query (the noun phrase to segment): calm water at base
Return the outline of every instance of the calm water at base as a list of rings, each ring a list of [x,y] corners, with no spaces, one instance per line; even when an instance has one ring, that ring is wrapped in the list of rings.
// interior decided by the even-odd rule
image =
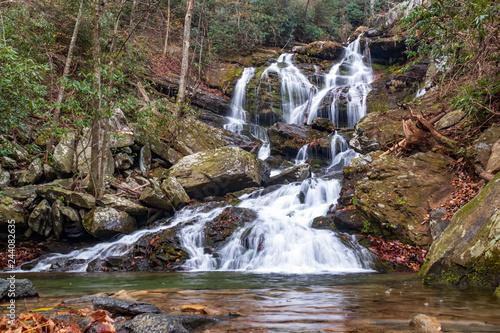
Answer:
[[[32,310],[54,305],[65,299],[101,292],[115,292],[125,288],[140,300],[156,304],[164,313],[179,314],[181,305],[198,304],[225,311],[239,312],[242,316],[238,317],[223,316],[219,324],[204,327],[201,332],[411,332],[407,323],[413,315],[421,313],[437,317],[441,323],[443,332],[500,332],[500,302],[492,296],[492,290],[474,289],[459,290],[455,288],[423,286],[414,273],[374,274],[352,274],[338,275],[326,274],[310,275],[256,274],[236,272],[158,273],[96,273],[74,274],[68,273],[16,274],[17,278],[30,278],[39,292],[40,298],[18,303],[18,311],[25,311],[26,305]],[[1,305],[0,313],[5,313],[5,304]],[[0,274],[4,279],[7,274]]]

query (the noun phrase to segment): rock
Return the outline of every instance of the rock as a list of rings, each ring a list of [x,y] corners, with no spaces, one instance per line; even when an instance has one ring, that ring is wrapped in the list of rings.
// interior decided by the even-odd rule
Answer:
[[[26,185],[28,186],[18,187],[17,188],[11,187],[6,187],[2,189],[4,195],[8,197],[12,198],[16,200],[22,200],[22,201],[26,200],[31,197],[34,197],[36,190],[40,187],[33,185]]]
[[[181,308],[181,312],[190,312],[205,313],[205,309],[208,307],[201,305],[183,305]]]
[[[445,116],[435,123],[434,127],[438,130],[444,129],[452,126],[456,124],[466,116],[466,113],[460,109],[449,112]]]
[[[418,314],[411,318],[409,325],[412,329],[422,333],[436,333],[441,332],[442,328],[437,318],[429,316],[422,314]]]
[[[160,191],[154,188],[148,187],[143,190],[139,200],[144,203],[152,207],[162,209],[172,213],[175,211],[173,205],[166,195]]]
[[[287,184],[293,182],[299,181],[300,182],[310,177],[311,177],[311,166],[308,164],[302,164],[293,167],[284,171],[280,174],[270,178],[265,184],[267,186],[282,184]]]
[[[44,165],[43,163],[43,174],[44,176],[46,181],[50,182],[57,178],[57,171],[50,165],[45,163]]]
[[[131,168],[134,162],[133,158],[128,155],[129,154],[123,153],[119,153],[114,156],[114,164],[116,169],[121,170],[126,170]]]
[[[139,164],[140,170],[143,176],[147,177],[148,176],[151,169],[151,158],[152,158],[150,145],[148,144],[147,144],[142,147],[140,151]]]
[[[122,110],[118,108],[112,109],[112,115],[109,120],[110,128],[110,133],[109,148],[118,148],[132,146],[134,143],[134,135],[132,127],[129,124]]]
[[[334,127],[333,123],[330,119],[326,118],[314,118],[311,123],[311,127],[314,129],[321,131],[333,132],[334,131]]]
[[[384,16],[384,20],[383,27],[389,28],[396,24],[403,16],[408,16],[413,9],[418,6],[425,4],[428,0],[408,0],[397,4],[388,11]]]
[[[108,240],[118,234],[129,234],[136,230],[136,223],[135,219],[126,213],[113,208],[97,207],[85,215],[83,225],[86,231],[93,236],[102,240]]]
[[[107,297],[96,297],[92,299],[93,309],[96,310],[105,310],[115,314],[128,315],[136,315],[146,313],[162,313],[154,304],[143,302],[132,301]]]
[[[148,313],[135,316],[133,319],[120,324],[115,325],[118,332],[135,333],[188,333],[204,325],[217,322],[217,320],[213,319],[190,315],[175,315],[153,314]]]
[[[426,257],[425,263],[418,275],[423,278],[424,283],[431,284],[442,283],[447,284],[498,287],[500,280],[500,245],[498,241],[500,233],[500,199],[500,172],[475,197],[454,215],[449,225],[444,231],[439,239],[433,243]]]
[[[188,195],[182,186],[175,177],[171,176],[173,177],[169,177],[162,182],[161,187],[167,198],[171,203],[175,209],[179,209],[189,203],[190,199]]]
[[[1,187],[5,187],[9,185],[10,179],[11,178],[10,175],[9,171],[5,170],[0,166],[0,185]]]
[[[1,164],[2,166],[8,169],[15,169],[18,167],[17,164],[16,160],[13,159],[7,156],[3,156],[1,159],[2,163]]]
[[[243,71],[243,67],[238,64],[223,62],[215,62],[208,70],[204,72],[205,76],[205,82],[209,87],[219,89],[222,93],[230,95],[235,86],[236,82]]]
[[[418,153],[406,158],[398,158],[391,155],[372,161],[372,167],[368,172],[349,174],[345,177],[349,180],[343,184],[343,186],[337,208],[340,209],[355,205],[355,218],[358,229],[362,222],[368,227],[364,230],[373,235],[383,235],[389,238],[394,238],[406,244],[429,245],[432,241],[429,223],[421,224],[429,211],[438,208],[450,198],[454,189],[451,185],[452,175],[446,172],[450,159],[435,153],[429,152],[427,153]],[[352,188],[356,189],[353,195]]]
[[[401,37],[395,36],[396,37],[385,38],[381,38],[374,40],[368,42],[368,46],[370,51],[372,61],[377,64],[388,65],[392,65],[397,64],[401,65],[407,62],[407,56],[402,52],[406,51],[406,46],[405,42]]]
[[[125,212],[130,215],[135,216],[148,215],[148,210],[147,208],[128,199],[118,196],[111,195],[106,193],[100,201],[100,204],[117,210]]]
[[[344,52],[344,47],[338,43],[334,42],[326,41],[317,41],[311,43],[304,46],[298,46],[293,48],[292,51],[299,54],[308,56],[315,57],[326,60],[341,60]]]
[[[204,232],[208,249],[211,252],[216,252],[232,235],[235,231],[247,223],[252,222],[258,217],[256,212],[252,209],[237,207],[231,207],[225,210],[211,221],[207,222],[205,226]]]
[[[12,198],[7,196],[0,196],[0,226],[1,230],[7,230],[8,226],[8,221],[15,220],[16,230],[20,231],[25,228],[26,221],[25,223],[24,212],[23,207],[21,202],[16,201]]]
[[[449,221],[445,219],[446,215],[446,210],[441,207],[434,210],[430,211],[429,215],[429,219],[430,229],[433,241],[434,242],[439,238],[448,225]]]
[[[191,95],[191,103],[199,108],[208,110],[221,115],[225,115],[229,114],[230,110],[230,103],[229,99],[225,96],[221,96],[199,88],[196,94]]]
[[[265,167],[262,161],[254,155],[236,147],[224,147],[208,152],[204,152],[186,156],[170,169],[169,176],[175,177],[191,198],[202,199],[208,196],[221,196],[226,193],[240,190],[249,187],[260,186],[267,176]]]
[[[28,224],[32,230],[41,235],[47,238],[52,230],[52,224],[50,220],[50,212],[51,208],[48,201],[44,199],[35,208],[30,215],[28,220]]]
[[[75,140],[74,135],[68,134],[61,138],[60,142],[55,148],[53,154],[54,163],[54,167],[61,172],[66,173],[71,173],[73,170],[74,159],[74,155],[76,150],[76,144]]]
[[[91,134],[89,129],[85,129],[83,135],[82,139],[77,142],[76,147],[76,153],[75,158],[77,158],[77,171],[82,175],[86,175],[90,173],[91,167],[91,155],[92,151],[91,146]],[[113,156],[109,145],[106,152],[106,169],[105,176],[113,176],[115,167]]]
[[[21,299],[29,297],[37,297],[38,293],[30,280],[26,279],[17,279],[19,278],[11,279],[10,278],[4,279],[0,279],[0,301],[6,301],[13,298],[17,299]],[[15,296],[13,297],[9,296],[9,294],[13,288],[15,291]]]
[[[63,206],[65,204],[60,200],[56,200],[52,205],[51,211],[50,214],[50,219],[52,226],[52,228],[57,239],[60,239],[60,237],[63,231],[63,217],[61,213],[59,208]]]
[[[500,126],[492,126],[483,133],[481,134],[479,138],[475,140],[470,150],[474,157],[474,164],[478,175],[482,169],[486,169],[493,147],[500,137]]]
[[[90,209],[95,206],[95,198],[90,194],[71,191],[63,188],[52,186],[47,186],[42,188],[38,188],[36,191],[37,195],[44,199],[48,200],[52,203],[59,199],[66,203],[67,202],[82,208]]]
[[[375,28],[370,28],[365,31],[365,36],[370,38],[380,36],[383,34],[383,31],[381,31]]]
[[[0,147],[1,145],[5,156],[13,159],[17,161],[18,162],[24,162],[28,161],[28,158],[29,154],[27,150],[19,144],[15,142],[10,141],[7,139],[2,135],[0,135]]]
[[[491,154],[486,165],[486,171],[490,173],[495,174],[500,171],[500,138],[493,146],[491,152]]]
[[[36,158],[28,167],[28,169],[23,171],[20,175],[18,181],[17,179],[17,184],[18,186],[22,186],[31,184],[35,184],[39,181],[43,174],[43,170],[42,161],[38,158]]]
[[[333,218],[330,216],[319,216],[314,219],[312,224],[311,227],[317,229],[337,230],[335,225],[333,222]]]
[[[269,139],[271,144],[272,153],[286,156],[291,158],[295,158],[299,150],[306,144],[317,140],[316,148],[319,156],[327,155],[331,151],[330,142],[324,139],[322,132],[302,126],[291,124],[282,123],[278,122],[271,126],[268,130]]]
[[[335,212],[333,220],[335,226],[338,231],[342,232],[353,233],[353,234],[362,232],[366,225],[368,220],[361,214],[357,210],[353,209],[348,209],[346,210],[340,210]]]

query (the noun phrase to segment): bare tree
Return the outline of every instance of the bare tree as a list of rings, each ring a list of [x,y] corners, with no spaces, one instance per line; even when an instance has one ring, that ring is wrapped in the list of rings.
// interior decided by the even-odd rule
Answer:
[[[167,5],[167,18],[166,27],[165,40],[164,44],[163,55],[166,56],[168,44],[169,35],[170,25],[171,7],[171,2],[172,1],[168,0]]]
[[[177,99],[177,103],[180,104],[184,103],[185,99],[187,82],[188,80],[189,55],[190,37],[191,23],[192,13],[194,5],[194,0],[188,0],[187,5],[185,18],[184,23],[183,43],[182,54],[181,74],[180,76],[179,89]]]

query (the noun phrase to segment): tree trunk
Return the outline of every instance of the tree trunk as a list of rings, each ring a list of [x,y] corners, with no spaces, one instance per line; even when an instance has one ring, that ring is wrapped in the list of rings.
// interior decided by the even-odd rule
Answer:
[[[61,85],[59,86],[58,93],[55,110],[53,116],[53,124],[57,125],[60,115],[60,104],[62,103],[64,96],[64,80],[68,75],[71,67],[73,51],[75,46],[80,24],[83,14],[84,2],[86,1],[81,0],[80,5],[75,24],[74,29],[70,43],[63,73],[61,80]],[[53,144],[54,138],[51,130],[51,132],[46,146],[46,150],[50,150]]]
[[[101,159],[106,158],[105,153],[101,148],[101,132],[100,128],[101,110],[101,83],[100,60],[100,18],[102,13],[101,6],[103,6],[102,0],[93,0],[93,21],[92,34],[93,42],[92,51],[94,78],[93,87],[94,93],[96,93],[93,103],[93,112],[94,110],[91,132],[91,149],[90,182],[89,186],[90,190],[98,200],[101,198],[104,187],[104,174],[101,167],[103,164]]]
[[[135,35],[135,25],[136,17],[137,7],[139,0],[133,0],[132,3],[131,13],[129,26],[133,29],[130,34],[129,42],[132,46],[134,41]]]
[[[171,2],[172,1],[168,0],[167,7],[167,15],[166,30],[164,47],[163,51],[163,55],[166,56],[168,44],[169,35],[170,25],[170,18],[171,12],[170,14],[171,8]]]
[[[191,23],[191,18],[194,5],[194,0],[188,0],[184,24],[183,42],[182,57],[181,72],[179,85],[179,89],[177,99],[177,103],[180,104],[184,103],[185,99],[186,92],[189,58],[190,35]]]

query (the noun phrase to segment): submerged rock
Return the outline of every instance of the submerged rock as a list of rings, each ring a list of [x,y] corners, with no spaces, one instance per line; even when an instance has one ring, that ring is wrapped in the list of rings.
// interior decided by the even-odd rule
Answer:
[[[92,300],[94,310],[99,310],[97,309],[106,310],[114,314],[129,315],[134,315],[146,313],[161,313],[157,306],[153,304],[144,302],[133,301],[108,297],[94,297]]]
[[[500,242],[498,241],[500,233],[500,172],[482,190],[478,195],[462,208],[454,215],[450,224],[444,231],[440,238],[432,245],[426,257],[426,261],[419,274],[423,279],[427,284],[440,283],[458,285],[465,285],[497,287],[500,282]]]
[[[118,332],[135,333],[188,333],[204,325],[217,322],[216,319],[202,317],[191,315],[171,315],[146,313],[146,314],[137,315],[131,320],[115,325]]]
[[[126,213],[113,208],[97,207],[85,215],[83,225],[86,231],[93,236],[102,240],[108,240],[118,234],[128,234],[136,230],[136,223],[135,219]]]
[[[191,198],[202,199],[209,196],[221,196],[227,193],[237,191],[249,187],[260,186],[267,176],[267,171],[262,161],[256,158],[256,156],[236,147],[224,147],[208,152],[203,152],[185,157],[170,169],[169,176],[175,177]]]
[[[420,333],[436,333],[441,332],[442,328],[439,322],[436,317],[429,316],[422,314],[418,314],[411,318],[409,325],[410,327]]]

